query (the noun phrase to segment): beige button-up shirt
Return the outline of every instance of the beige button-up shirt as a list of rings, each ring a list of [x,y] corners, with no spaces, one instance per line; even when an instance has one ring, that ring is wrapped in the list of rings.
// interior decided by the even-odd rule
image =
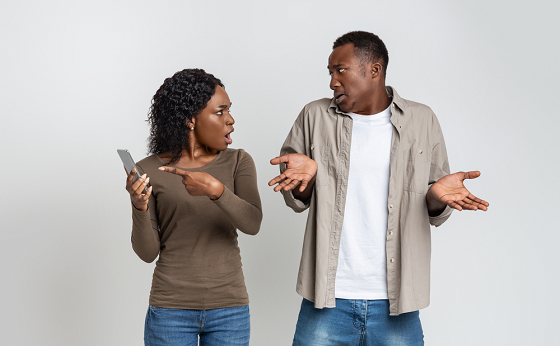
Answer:
[[[402,99],[393,88],[387,86],[387,91],[392,100],[391,106],[393,130],[391,153],[389,191],[387,206],[388,220],[386,237],[387,279],[391,316],[424,308],[429,305],[431,239],[430,225],[439,226],[450,216],[452,209],[448,207],[437,217],[429,217],[426,202],[426,194],[429,186],[450,172],[444,140],[437,118],[430,108],[425,105]],[[302,153],[316,161],[319,166],[311,199],[305,203],[294,198],[291,191],[282,191],[286,204],[297,212],[309,210],[296,290],[303,297],[314,302],[316,308],[335,307],[335,282],[348,179],[352,128],[352,118],[340,110],[333,99],[324,98],[307,104],[297,118],[281,149],[281,155],[291,153]],[[286,167],[283,163],[280,168],[283,173]]]

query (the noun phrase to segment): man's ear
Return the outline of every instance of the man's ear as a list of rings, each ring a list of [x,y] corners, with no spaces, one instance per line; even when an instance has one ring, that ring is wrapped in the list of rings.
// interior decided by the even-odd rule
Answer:
[[[371,73],[372,79],[374,79],[382,75],[383,69],[383,68],[380,63],[375,63],[371,65]]]

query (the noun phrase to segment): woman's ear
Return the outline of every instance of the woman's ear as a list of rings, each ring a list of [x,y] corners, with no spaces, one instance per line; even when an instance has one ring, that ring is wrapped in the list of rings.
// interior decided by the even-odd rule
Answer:
[[[194,130],[194,129],[196,125],[196,121],[195,117],[191,117],[193,118],[186,120],[186,124],[187,126],[190,130]]]

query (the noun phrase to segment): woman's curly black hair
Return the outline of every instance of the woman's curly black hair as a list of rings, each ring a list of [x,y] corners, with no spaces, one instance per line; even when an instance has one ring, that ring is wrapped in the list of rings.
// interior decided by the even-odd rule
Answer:
[[[151,127],[148,142],[148,154],[159,154],[170,151],[172,155],[171,163],[177,162],[181,157],[183,149],[188,148],[188,122],[205,108],[208,102],[214,94],[217,86],[225,87],[221,81],[211,74],[207,73],[202,69],[185,69],[176,73],[170,78],[166,78],[163,84],[154,95],[147,120]]]

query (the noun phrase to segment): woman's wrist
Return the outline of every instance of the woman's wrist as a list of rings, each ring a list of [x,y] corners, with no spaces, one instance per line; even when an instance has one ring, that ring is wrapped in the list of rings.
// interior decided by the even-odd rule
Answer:
[[[139,206],[134,203],[134,202],[133,200],[132,204],[134,208],[138,210],[143,212],[147,211],[148,207],[148,205],[146,204],[139,205]]]
[[[223,184],[217,180],[211,184],[208,195],[207,196],[212,200],[216,200],[220,198],[223,193],[225,188]]]

